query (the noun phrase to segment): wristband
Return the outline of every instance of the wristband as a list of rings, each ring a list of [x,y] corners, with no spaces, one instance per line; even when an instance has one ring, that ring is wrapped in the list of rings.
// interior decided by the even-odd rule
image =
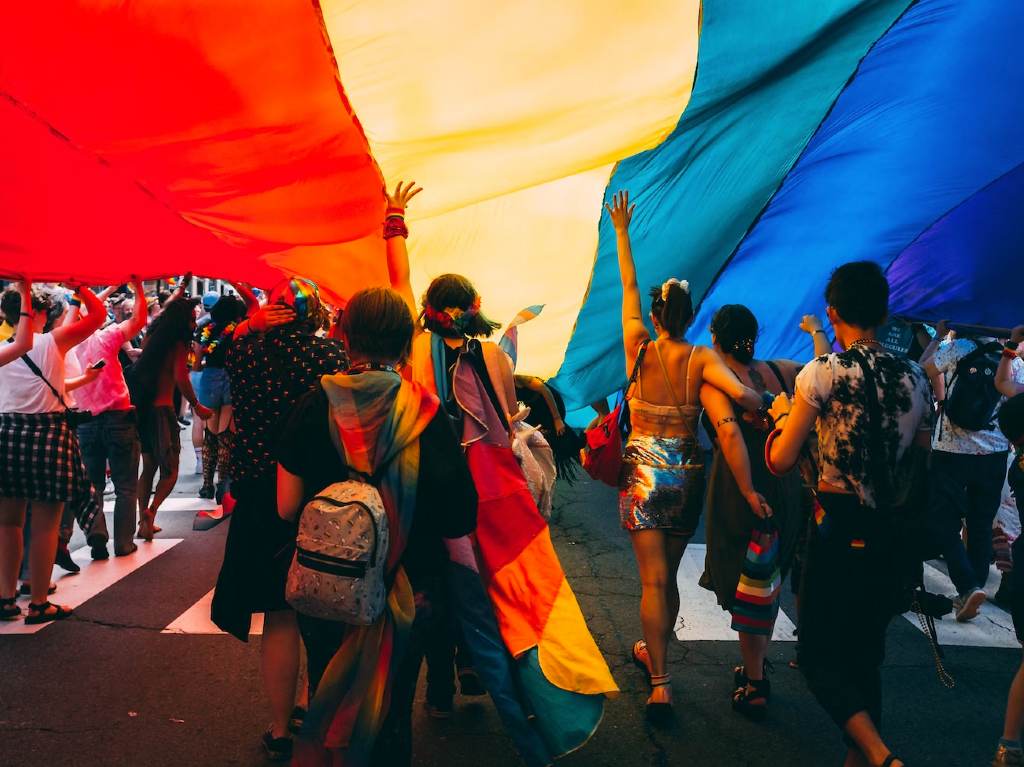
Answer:
[[[779,428],[779,425],[789,414],[788,410],[787,412],[783,413],[776,419],[773,420],[777,428]]]
[[[1010,340],[1004,344],[1004,349],[1017,350],[1019,346],[1019,342]]]
[[[813,331],[811,335],[820,333],[827,336],[827,334],[824,330],[819,328]]]
[[[409,234],[408,228],[402,217],[394,216],[389,216],[384,225],[384,231],[383,236],[385,240],[400,236],[407,239]]]
[[[1012,348],[1007,345],[1001,352],[1001,356],[1005,358],[1012,359],[1016,358],[1018,355],[1016,349]]]

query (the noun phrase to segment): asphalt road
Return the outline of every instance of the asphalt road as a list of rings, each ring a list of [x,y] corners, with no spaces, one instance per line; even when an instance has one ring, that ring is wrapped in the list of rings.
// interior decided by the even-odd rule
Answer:
[[[47,765],[94,766],[264,765],[259,739],[268,721],[258,677],[258,637],[246,644],[195,626],[220,565],[228,522],[204,532],[192,532],[193,510],[161,512],[159,543],[142,549],[149,562],[124,565],[126,572],[113,583],[109,563],[88,564],[80,575],[60,579],[58,596],[87,596],[72,619],[29,634],[0,633],[0,765],[8,767]],[[731,668],[738,660],[738,644],[720,630],[725,617],[696,596],[682,607],[687,633],[724,639],[686,639],[670,648],[678,716],[676,726],[666,731],[650,729],[641,718],[647,684],[628,659],[629,648],[639,635],[638,607],[639,583],[628,539],[618,526],[613,491],[590,483],[560,487],[552,527],[557,550],[591,627],[623,692],[608,704],[602,725],[587,747],[559,762],[567,767],[626,767],[645,765],[840,765],[844,751],[836,730],[807,692],[800,675],[786,666],[794,651],[791,641],[772,645],[774,665],[772,710],[766,723],[752,724],[730,711]],[[947,663],[957,682],[952,691],[940,686],[925,637],[902,617],[893,622],[884,674],[886,735],[909,765],[987,766],[1000,731],[1006,691],[1020,658],[991,607],[992,620],[975,631],[974,646],[947,646]],[[512,767],[521,764],[487,699],[459,699],[452,721],[433,722],[422,711],[422,684],[416,714],[414,764],[426,767],[477,765]],[[184,475],[175,496],[178,507],[187,508],[199,483]],[[791,596],[786,593],[782,611],[795,617]]]

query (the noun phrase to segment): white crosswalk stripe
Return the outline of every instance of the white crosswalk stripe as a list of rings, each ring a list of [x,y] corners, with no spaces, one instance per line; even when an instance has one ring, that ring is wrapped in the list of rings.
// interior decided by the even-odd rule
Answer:
[[[223,633],[212,621],[210,617],[212,600],[214,592],[211,588],[204,596],[164,629],[162,633],[169,634],[181,634],[214,635]],[[250,635],[261,635],[263,630],[263,614],[253,614],[250,628]]]
[[[151,542],[140,543],[138,550],[130,556],[112,558],[104,561],[92,561],[88,547],[78,548],[71,557],[82,568],[79,574],[55,573],[54,581],[59,589],[53,598],[55,603],[76,608],[177,545],[183,539],[156,539]],[[53,624],[26,625],[22,620],[0,623],[0,635],[34,634]],[[26,613],[29,597],[19,598],[19,604]]]
[[[196,512],[204,510],[215,510],[219,505],[216,501],[207,499],[184,497],[170,497],[160,506],[159,513],[170,512]],[[113,497],[107,497],[104,503],[104,512],[110,514],[114,512],[114,502]]]
[[[1021,647],[1015,635],[1011,615],[990,601],[981,606],[980,614],[970,622],[958,623],[953,615],[947,615],[941,620],[935,620],[937,637],[940,645],[1005,648],[1015,649]],[[955,588],[947,575],[939,569],[926,562],[924,570],[925,587],[930,593],[947,595],[955,593]],[[986,589],[989,596],[993,595],[998,585],[998,571],[992,566]],[[903,616],[921,631],[920,621],[914,613],[908,613]]]

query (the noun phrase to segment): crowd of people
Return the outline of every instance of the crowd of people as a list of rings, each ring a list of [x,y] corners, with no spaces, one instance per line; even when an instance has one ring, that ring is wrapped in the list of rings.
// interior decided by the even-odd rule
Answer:
[[[246,285],[191,299],[188,275],[174,292],[148,296],[140,279],[96,294],[88,286],[33,286],[28,278],[3,292],[0,361],[0,618],[34,624],[68,618],[73,610],[51,601],[53,566],[78,569],[66,548],[77,523],[95,560],[110,556],[103,501],[108,476],[114,492],[113,555],[128,556],[160,532],[156,516],[177,483],[184,414],[189,409],[202,496],[234,507],[212,605],[214,623],[245,642],[255,613],[264,615],[260,673],[272,720],[261,740],[269,758],[299,764],[410,765],[412,701],[425,662],[429,715],[450,717],[455,693],[490,696],[525,764],[541,766],[583,745],[599,725],[602,700],[618,691],[551,545],[546,519],[555,475],[570,485],[587,464],[586,436],[568,428],[562,395],[539,379],[518,375],[472,282],[462,275],[438,275],[418,302],[411,288],[404,210],[421,189],[401,183],[389,195],[384,231],[391,286],[358,291],[341,310],[329,306],[315,283],[296,274],[264,294]],[[771,703],[769,648],[786,575],[798,596],[799,666],[812,693],[846,738],[846,766],[901,767],[880,734],[885,630],[894,616],[922,605],[922,561],[942,557],[956,590],[951,606],[957,621],[972,621],[986,601],[995,523],[1006,479],[1024,505],[1024,326],[999,339],[922,326],[909,355],[888,349],[878,335],[888,316],[889,285],[875,263],[854,261],[835,270],[823,292],[832,338],[819,318],[807,314],[800,326],[813,340],[813,360],[758,359],[759,319],[743,304],[723,305],[711,319],[711,347],[689,342],[694,306],[687,281],[672,278],[651,289],[646,311],[628,238],[633,206],[622,192],[607,207],[617,235],[629,428],[616,474],[621,524],[634,549],[641,586],[638,635],[631,654],[651,685],[645,713],[655,727],[672,721],[671,633],[681,606],[676,571],[703,518],[708,553],[701,582],[730,615],[741,652],[729,705],[746,718],[763,721]],[[1012,684],[994,765],[1023,765],[1024,663]],[[1024,570],[1007,569],[1000,594],[1024,640]],[[595,430],[621,414],[598,402]],[[560,637],[543,630],[551,615]],[[15,600],[29,594],[27,613]]]

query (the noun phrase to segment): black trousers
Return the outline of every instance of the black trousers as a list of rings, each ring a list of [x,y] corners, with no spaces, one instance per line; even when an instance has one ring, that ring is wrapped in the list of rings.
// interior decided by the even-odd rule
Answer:
[[[884,659],[886,629],[896,611],[901,589],[900,570],[897,545],[878,522],[877,511],[861,506],[856,496],[820,493],[819,500],[825,510],[825,521],[821,526],[812,525],[802,584],[800,619],[800,667],[815,698],[841,729],[854,714],[864,711],[870,715],[876,727],[880,727],[882,697],[880,667]]]

